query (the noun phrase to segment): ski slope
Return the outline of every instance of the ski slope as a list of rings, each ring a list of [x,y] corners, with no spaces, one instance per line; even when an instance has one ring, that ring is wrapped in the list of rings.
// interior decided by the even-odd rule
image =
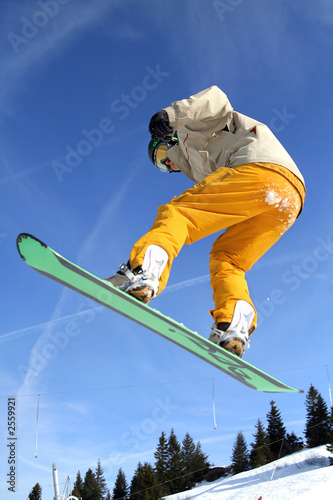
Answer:
[[[329,458],[330,454],[324,445],[320,447],[304,450],[288,456],[256,469],[218,480],[214,482],[202,484],[189,491],[164,497],[169,500],[187,500],[191,499],[212,500],[257,500],[261,495],[263,500],[313,500],[317,499],[324,500],[333,500],[333,466],[329,466]]]

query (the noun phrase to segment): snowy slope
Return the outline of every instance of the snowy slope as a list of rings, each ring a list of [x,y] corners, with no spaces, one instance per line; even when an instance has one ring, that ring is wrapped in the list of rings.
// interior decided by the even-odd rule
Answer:
[[[317,499],[324,500],[333,500],[333,466],[328,466],[330,453],[326,449],[325,445],[293,454],[262,467],[230,477],[203,484],[189,491],[164,497],[169,500],[201,499],[206,500],[257,500],[261,495],[263,500],[313,500]]]

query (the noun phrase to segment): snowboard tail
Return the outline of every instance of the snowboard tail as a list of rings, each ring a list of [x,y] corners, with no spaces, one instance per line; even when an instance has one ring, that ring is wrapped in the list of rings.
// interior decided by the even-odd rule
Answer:
[[[118,313],[156,333],[195,355],[249,387],[260,391],[277,393],[288,392],[304,392],[287,385],[274,378],[235,355],[221,348],[207,339],[189,329],[183,325],[116,288],[109,283],[97,277],[66,259],[35,237],[26,233],[21,233],[17,239],[17,246],[22,259],[31,267],[40,273]]]

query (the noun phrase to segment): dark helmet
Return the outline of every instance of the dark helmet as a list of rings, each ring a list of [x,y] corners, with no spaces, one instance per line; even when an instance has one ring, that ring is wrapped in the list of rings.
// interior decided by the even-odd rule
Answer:
[[[175,136],[172,137],[166,137],[165,139],[159,138],[152,138],[149,143],[148,148],[148,154],[151,161],[160,171],[170,173],[174,171],[164,162],[168,159],[167,154],[167,150],[178,143],[178,138]]]

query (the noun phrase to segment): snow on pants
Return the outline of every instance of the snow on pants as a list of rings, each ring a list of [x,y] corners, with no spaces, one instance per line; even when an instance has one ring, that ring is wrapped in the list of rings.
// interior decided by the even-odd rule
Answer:
[[[213,233],[226,229],[217,239],[213,245],[210,255],[210,271],[215,309],[210,312],[216,322],[231,322],[235,305],[238,300],[245,300],[254,306],[249,294],[245,274],[253,265],[281,236],[294,222],[300,211],[306,190],[300,180],[285,168],[268,164],[246,164],[232,168],[222,167],[208,176],[204,180],[163,206],[159,207],[156,219],[148,233],[138,240],[131,251],[130,258],[133,268],[142,264],[147,247],[152,244],[160,246],[167,252],[169,259],[160,279],[159,294],[166,285],[173,260],[178,254],[184,244],[190,244]],[[256,327],[257,314],[251,326]]]

